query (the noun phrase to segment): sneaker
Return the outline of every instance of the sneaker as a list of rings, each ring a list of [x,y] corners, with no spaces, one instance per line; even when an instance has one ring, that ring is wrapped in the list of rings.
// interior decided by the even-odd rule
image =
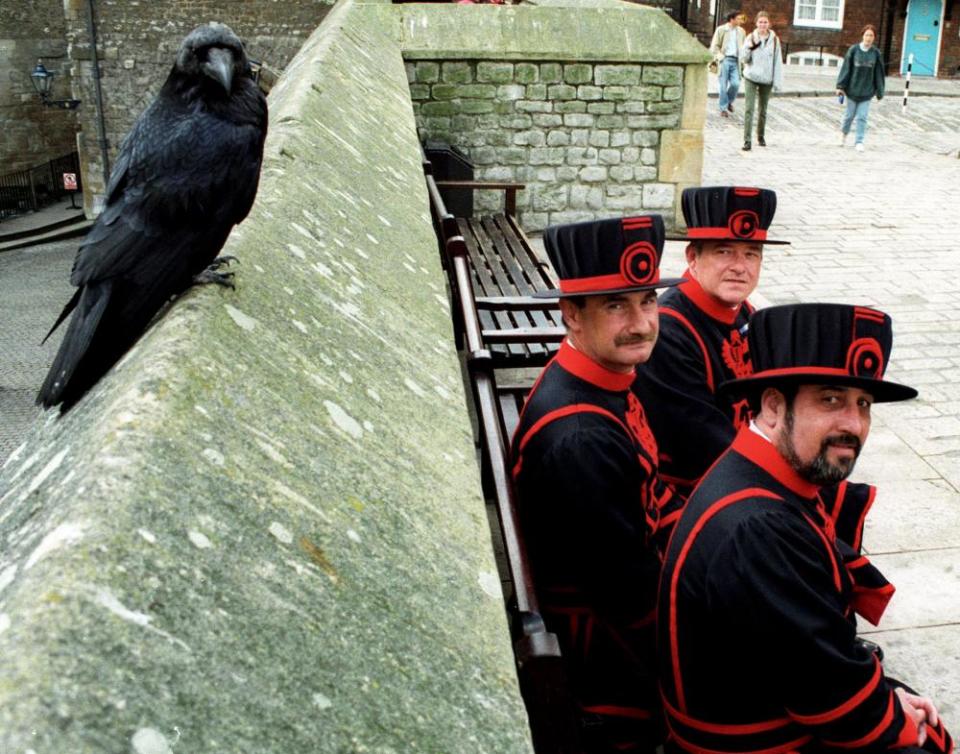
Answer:
[[[845,147],[847,144],[847,142],[849,134],[847,133],[841,132],[841,136],[840,145],[841,147]]]
[[[863,143],[856,143],[855,148],[857,152],[863,152],[865,148]]]
[[[759,147],[765,147],[766,143],[764,137],[758,137],[758,138],[757,142]]]
[[[729,114],[726,110],[722,110],[721,112],[720,110],[720,116],[724,118],[729,118]]]
[[[742,151],[751,151],[752,147],[751,142],[749,141],[745,141],[742,148]]]
[[[733,103],[729,103],[727,109],[730,114],[734,113],[734,108]]]

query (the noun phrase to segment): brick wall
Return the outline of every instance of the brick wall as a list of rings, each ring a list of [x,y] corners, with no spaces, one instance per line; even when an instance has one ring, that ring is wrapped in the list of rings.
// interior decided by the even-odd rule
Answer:
[[[281,71],[331,7],[332,0],[259,0],[253,3],[226,0],[97,0],[97,30],[106,135],[112,163],[122,140],[135,119],[154,97],[168,74],[180,42],[197,25],[213,20],[227,23],[245,42],[251,57],[264,62],[274,69]],[[74,67],[74,95],[85,102],[78,116],[82,130],[81,159],[86,186],[95,194],[103,195],[103,168],[98,141],[91,48],[87,27],[87,0],[61,0],[66,16],[66,38],[71,46],[71,56]],[[91,210],[91,195],[88,191],[85,196],[86,209]]]
[[[0,82],[0,125],[0,174],[20,170],[68,153],[75,149],[76,116],[74,112],[42,107],[29,75],[40,57],[48,69],[57,72],[52,96],[57,99],[70,98],[70,80],[62,0],[33,0],[29,3],[4,0],[0,5]]]
[[[677,185],[661,180],[662,135],[679,129],[684,98],[684,67],[676,65],[603,64],[546,62],[420,61],[406,64],[420,137],[443,140],[465,150],[476,167],[475,178],[482,180],[519,181],[528,186],[517,198],[521,223],[529,230],[539,230],[548,225],[640,211],[661,211],[670,225]],[[494,192],[478,192],[475,210],[498,210],[501,197]]]
[[[877,46],[885,53],[889,37],[890,55],[886,61],[888,73],[895,74],[899,72],[908,0],[845,0],[842,30],[821,29],[793,25],[795,0],[780,3],[761,0],[743,0],[740,5],[750,18],[745,27],[749,32],[753,27],[753,17],[758,10],[767,10],[773,26],[790,52],[799,52],[805,49],[816,50],[823,46],[824,52],[842,56],[849,47],[860,40],[862,27],[872,23],[879,31]],[[940,78],[960,75],[960,38],[958,28],[958,11],[954,10],[943,21],[939,71]],[[894,11],[892,29],[888,23],[890,8]],[[950,0],[942,0],[949,9]]]

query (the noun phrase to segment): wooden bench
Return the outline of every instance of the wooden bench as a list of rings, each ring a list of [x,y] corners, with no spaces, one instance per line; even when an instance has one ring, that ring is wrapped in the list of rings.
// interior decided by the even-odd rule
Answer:
[[[556,284],[550,265],[536,253],[515,218],[516,193],[524,184],[477,181],[436,181],[430,172],[429,163],[425,160],[425,170],[433,217],[443,251],[444,265],[450,275],[450,252],[446,250],[448,241],[455,241],[455,248],[464,247],[484,345],[491,353],[496,368],[542,366],[553,356],[565,334],[555,298],[532,298],[533,293],[554,289]],[[455,218],[447,212],[440,192],[442,188],[462,188],[503,190],[505,194],[505,212],[468,218]],[[462,321],[455,320],[458,343],[462,340]],[[450,276],[451,290],[457,282]]]
[[[520,687],[527,709],[536,752],[540,754],[580,754],[579,723],[556,635],[547,630],[540,611],[520,526],[509,468],[509,441],[519,421],[519,414],[529,386],[498,389],[495,374],[498,361],[488,344],[492,334],[481,325],[484,313],[491,314],[498,310],[478,308],[474,288],[474,275],[465,239],[457,233],[461,227],[445,210],[436,185],[428,173],[428,185],[453,297],[454,320],[458,322],[478,424],[484,470],[484,493],[495,505],[513,595],[507,602]],[[494,338],[494,347],[502,344]]]

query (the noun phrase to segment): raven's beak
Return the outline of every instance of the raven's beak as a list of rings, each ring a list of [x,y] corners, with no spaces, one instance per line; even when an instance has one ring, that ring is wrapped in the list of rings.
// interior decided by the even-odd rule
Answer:
[[[207,62],[203,63],[203,70],[205,74],[222,85],[225,90],[228,94],[231,90],[233,71],[233,55],[228,49],[214,47],[209,50]]]

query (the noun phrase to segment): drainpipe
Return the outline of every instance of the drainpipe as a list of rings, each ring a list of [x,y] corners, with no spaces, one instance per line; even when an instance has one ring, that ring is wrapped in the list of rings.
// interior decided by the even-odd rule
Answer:
[[[884,40],[883,57],[886,62],[887,68],[889,71],[892,64],[891,57],[894,27],[894,19],[896,8],[900,0],[890,0],[888,5],[886,0],[884,2],[886,13],[884,20],[885,30],[886,36]]]
[[[99,142],[103,168],[104,190],[109,183],[110,173],[110,164],[105,126],[103,101],[97,47],[94,0],[88,0],[88,30],[91,42],[93,76],[95,87],[95,97]]]

